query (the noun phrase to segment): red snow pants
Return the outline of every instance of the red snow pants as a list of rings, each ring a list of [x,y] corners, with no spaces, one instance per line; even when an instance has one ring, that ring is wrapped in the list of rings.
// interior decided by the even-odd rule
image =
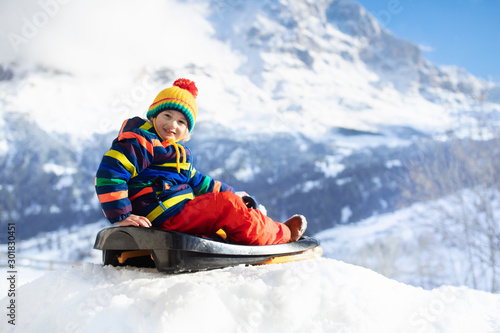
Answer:
[[[183,209],[179,213],[162,223],[159,227],[161,229],[181,232],[190,234],[211,236],[216,233],[219,229],[223,229],[227,235],[228,239],[233,243],[249,245],[264,245],[286,243],[290,241],[291,233],[288,227],[282,223],[276,222],[271,219],[258,210],[247,208],[241,198],[237,195],[231,192],[226,191],[218,193],[209,193],[196,197],[185,205]]]

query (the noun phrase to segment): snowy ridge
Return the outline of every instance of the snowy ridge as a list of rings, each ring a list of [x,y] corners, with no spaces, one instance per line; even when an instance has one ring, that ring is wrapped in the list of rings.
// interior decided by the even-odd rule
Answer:
[[[61,230],[43,233],[27,240],[18,242],[17,250],[19,255],[33,260],[42,259],[48,259],[75,262],[92,262],[97,263],[101,261],[101,255],[100,251],[92,250],[97,232],[102,229],[111,226],[109,222],[104,219],[100,221],[81,226],[74,226],[70,228]],[[23,265],[22,261],[18,264]]]
[[[10,326],[8,332],[40,332],[41,326],[45,332],[164,332],[168,331],[207,332],[276,332],[280,331],[301,332],[492,332],[500,330],[500,296],[464,288],[444,287],[428,291],[398,283],[366,269],[329,259],[319,259],[301,262],[257,267],[234,267],[220,270],[173,276],[169,276],[146,270],[107,267],[91,264],[50,273],[20,288],[18,300],[20,318],[14,330]]]
[[[485,218],[485,212],[480,209],[473,191],[464,190],[462,193],[464,200],[458,200],[452,196],[425,203],[417,203],[394,212],[372,216],[358,223],[339,226],[319,232],[316,236],[321,242],[324,249],[324,256],[369,268],[386,276],[405,283],[430,289],[446,284],[458,286],[465,285],[477,289],[490,291],[495,288],[492,278],[496,274],[497,266],[479,258],[471,260],[468,256],[468,250],[464,242],[467,232],[463,223],[457,222],[454,212],[467,211],[466,215],[471,222],[475,218],[480,220]],[[497,199],[500,195],[497,191],[492,191],[489,195],[494,204],[490,213],[498,223],[500,215],[500,206]],[[487,242],[484,235],[478,233],[473,236],[478,247],[486,247]],[[494,256],[498,255],[498,249],[495,249]]]

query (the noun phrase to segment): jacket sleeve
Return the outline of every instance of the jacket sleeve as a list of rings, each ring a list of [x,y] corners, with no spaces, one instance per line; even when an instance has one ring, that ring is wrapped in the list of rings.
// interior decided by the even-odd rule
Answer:
[[[153,159],[153,145],[148,139],[141,135],[141,130],[130,132],[120,133],[119,137],[114,141],[110,150],[104,155],[97,172],[95,181],[96,191],[104,214],[112,224],[126,218],[131,214],[132,208],[128,195],[128,181],[137,175],[151,164]]]
[[[234,192],[234,189],[230,186],[217,180],[212,179],[209,175],[204,175],[199,172],[193,167],[192,176],[189,184],[193,190],[194,194],[197,196],[207,193],[215,193],[227,191]]]
[[[234,189],[230,186],[217,180],[212,179],[210,176],[202,174],[196,170],[192,163],[193,159],[190,150],[188,159],[191,164],[191,176],[189,184],[193,191],[196,197],[197,196],[207,193],[216,193],[220,192],[229,191],[234,193]]]

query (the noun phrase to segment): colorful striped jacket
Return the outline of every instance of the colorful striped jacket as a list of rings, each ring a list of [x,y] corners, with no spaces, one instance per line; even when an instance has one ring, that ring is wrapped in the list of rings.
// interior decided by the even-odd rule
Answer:
[[[182,210],[185,204],[194,198],[194,196],[212,192],[233,191],[231,187],[196,171],[192,164],[192,153],[182,145],[171,141],[162,141],[151,124],[142,118],[136,117],[126,120],[123,124],[118,137],[114,140],[111,149],[104,155],[97,172],[95,181],[96,191],[104,213],[111,223],[120,221],[128,217],[131,213],[147,217],[155,227]]]

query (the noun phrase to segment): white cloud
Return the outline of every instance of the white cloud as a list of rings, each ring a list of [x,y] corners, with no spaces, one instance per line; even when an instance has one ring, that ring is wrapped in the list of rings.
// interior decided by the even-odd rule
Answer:
[[[36,63],[80,75],[104,76],[108,75],[128,77],[139,68],[145,65],[155,66],[160,64],[175,67],[179,67],[189,63],[204,64],[214,61],[224,53],[223,46],[214,49],[214,43],[211,37],[213,30],[205,18],[206,5],[182,4],[172,0],[154,0],[143,2],[128,0],[112,0],[106,1],[88,0],[84,1],[70,0],[25,0],[18,2],[3,2],[0,6],[0,22],[3,33],[1,41],[0,62],[16,60],[22,63]]]
[[[435,50],[432,46],[424,44],[419,44],[418,47],[422,52],[434,52]]]

